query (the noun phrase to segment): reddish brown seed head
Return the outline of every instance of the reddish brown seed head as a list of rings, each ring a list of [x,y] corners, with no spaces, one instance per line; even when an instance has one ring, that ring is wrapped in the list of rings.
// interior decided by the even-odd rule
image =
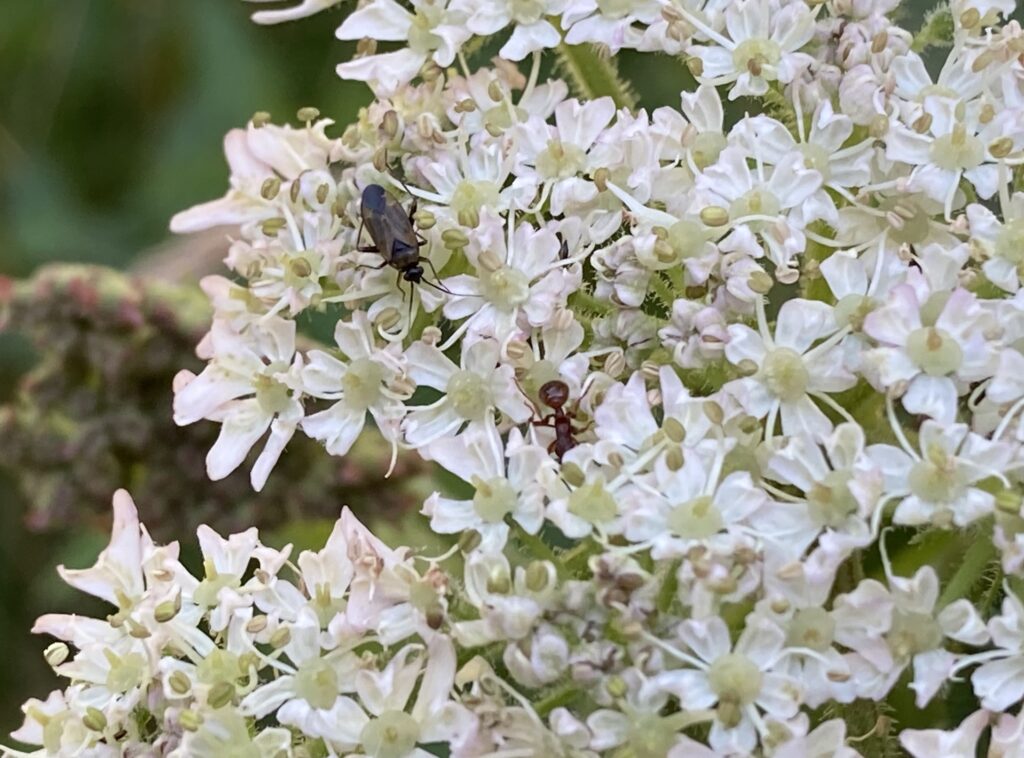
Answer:
[[[555,410],[561,409],[569,399],[569,387],[565,382],[558,380],[553,380],[547,382],[541,386],[538,393],[541,401],[546,405]]]

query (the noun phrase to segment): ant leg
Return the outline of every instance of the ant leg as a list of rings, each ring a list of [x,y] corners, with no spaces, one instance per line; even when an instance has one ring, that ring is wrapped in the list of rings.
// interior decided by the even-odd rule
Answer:
[[[360,220],[360,224],[357,233],[356,242],[358,247],[359,247],[358,243],[361,238],[364,226],[364,220],[361,215]]]
[[[362,245],[357,247],[357,251],[362,252],[369,252],[378,253],[380,252],[379,248],[374,245]]]
[[[425,257],[421,257],[420,260],[428,265],[436,280],[440,283],[440,279],[438,273],[435,268],[434,265],[430,259]]]
[[[396,284],[397,288],[402,295],[403,302],[404,302],[406,294],[404,289],[401,284],[402,280],[402,271],[398,271],[396,279]]]

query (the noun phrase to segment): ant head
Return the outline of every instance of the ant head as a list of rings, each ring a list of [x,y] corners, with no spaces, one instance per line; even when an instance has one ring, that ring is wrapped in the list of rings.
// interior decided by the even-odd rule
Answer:
[[[567,384],[560,380],[553,380],[545,383],[541,386],[538,392],[539,399],[546,405],[555,410],[561,409],[569,399],[569,388]]]
[[[403,278],[407,281],[417,284],[421,282],[424,272],[423,267],[417,264],[408,267],[403,270]]]
[[[381,212],[385,210],[387,202],[387,192],[381,185],[375,184],[368,184],[363,191],[361,199],[363,208],[369,210]]]

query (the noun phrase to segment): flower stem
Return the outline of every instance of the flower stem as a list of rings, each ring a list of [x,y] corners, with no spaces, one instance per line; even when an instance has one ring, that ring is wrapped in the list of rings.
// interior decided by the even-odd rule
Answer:
[[[971,591],[981,579],[988,568],[997,555],[996,549],[989,535],[979,535],[972,540],[964,553],[958,569],[948,582],[939,599],[938,607],[941,608],[958,599],[969,597]]]
[[[599,54],[592,45],[569,45],[562,41],[557,48],[557,59],[560,66],[567,74],[571,80],[577,93],[584,98],[590,100],[604,96],[611,96],[617,108],[635,109],[636,105],[636,98],[625,81],[620,77],[613,58]]]

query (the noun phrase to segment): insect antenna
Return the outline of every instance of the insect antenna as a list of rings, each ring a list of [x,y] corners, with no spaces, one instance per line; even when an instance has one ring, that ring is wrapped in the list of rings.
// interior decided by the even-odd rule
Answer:
[[[421,279],[421,283],[426,284],[440,291],[454,296],[467,297],[481,297],[477,294],[453,292],[440,282],[434,283],[427,279]]]

